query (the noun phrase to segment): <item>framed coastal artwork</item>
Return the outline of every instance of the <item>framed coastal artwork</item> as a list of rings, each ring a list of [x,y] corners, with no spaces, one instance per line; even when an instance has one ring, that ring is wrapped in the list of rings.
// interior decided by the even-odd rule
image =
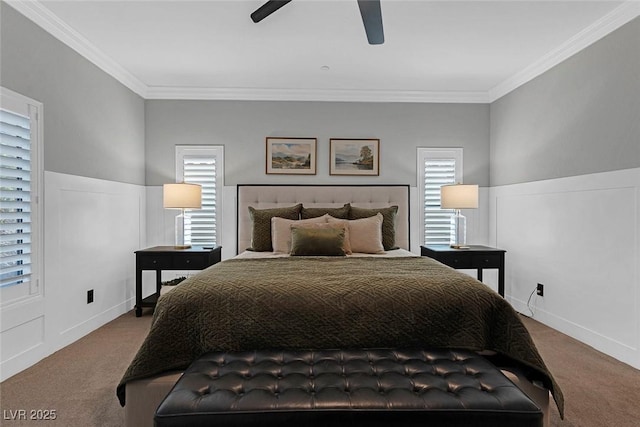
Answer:
[[[266,174],[303,174],[316,175],[316,150],[317,138],[312,138],[266,137]]]
[[[330,175],[352,175],[375,176],[379,176],[379,163],[380,165],[379,151],[380,139],[346,139],[334,138],[330,140]]]

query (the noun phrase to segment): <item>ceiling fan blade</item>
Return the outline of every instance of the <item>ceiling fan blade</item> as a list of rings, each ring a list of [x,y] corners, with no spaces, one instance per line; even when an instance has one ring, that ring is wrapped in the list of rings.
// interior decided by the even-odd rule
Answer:
[[[292,0],[269,0],[256,10],[250,15],[254,23],[258,23],[259,22],[285,5]]]
[[[380,0],[358,0],[358,4],[369,44],[375,45],[384,43],[384,36]]]

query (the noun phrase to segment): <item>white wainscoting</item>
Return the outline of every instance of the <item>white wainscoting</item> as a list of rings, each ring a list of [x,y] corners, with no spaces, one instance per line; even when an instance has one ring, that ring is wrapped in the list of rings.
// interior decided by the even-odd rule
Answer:
[[[174,230],[175,224],[175,216],[179,214],[179,210],[167,209],[163,209],[163,188],[160,186],[148,186],[146,189],[146,195],[147,217],[146,223],[147,243],[148,247],[157,246],[161,246],[174,244],[175,240],[175,234]]]
[[[43,296],[28,306],[3,307],[3,320],[21,317],[19,321],[13,321],[10,328],[2,330],[2,380],[17,373],[131,309],[135,299],[135,258],[133,252],[145,244],[145,187],[141,186],[50,172],[44,173],[44,259]],[[87,292],[94,289],[94,302],[87,305]]]
[[[640,168],[505,186],[493,187],[490,192],[490,236],[492,243],[506,250],[506,295],[514,307],[522,313],[531,314],[526,302],[538,283],[544,284],[544,298],[533,294],[530,303],[534,318],[634,367],[640,368],[640,213],[638,203],[640,199]]]

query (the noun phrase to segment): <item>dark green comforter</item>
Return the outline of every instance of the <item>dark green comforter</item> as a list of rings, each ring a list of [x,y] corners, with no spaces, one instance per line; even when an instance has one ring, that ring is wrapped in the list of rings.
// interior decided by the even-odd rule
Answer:
[[[561,414],[564,410],[562,393],[543,361],[518,315],[503,298],[478,281],[428,258],[334,258],[293,257],[272,259],[231,259],[215,265],[188,279],[159,299],[150,332],[120,383],[116,394],[124,406],[124,386],[129,381],[155,375],[170,370],[183,369],[205,352],[267,349],[324,349],[390,347],[455,348],[475,350],[493,350],[537,374],[552,392]]]

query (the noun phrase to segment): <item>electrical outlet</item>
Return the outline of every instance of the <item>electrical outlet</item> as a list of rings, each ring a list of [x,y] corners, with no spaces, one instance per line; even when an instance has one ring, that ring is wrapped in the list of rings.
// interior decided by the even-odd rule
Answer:
[[[89,304],[93,302],[94,300],[94,290],[92,289],[87,291],[87,304]]]
[[[544,296],[544,285],[538,282],[536,290],[537,295],[542,296]]]

